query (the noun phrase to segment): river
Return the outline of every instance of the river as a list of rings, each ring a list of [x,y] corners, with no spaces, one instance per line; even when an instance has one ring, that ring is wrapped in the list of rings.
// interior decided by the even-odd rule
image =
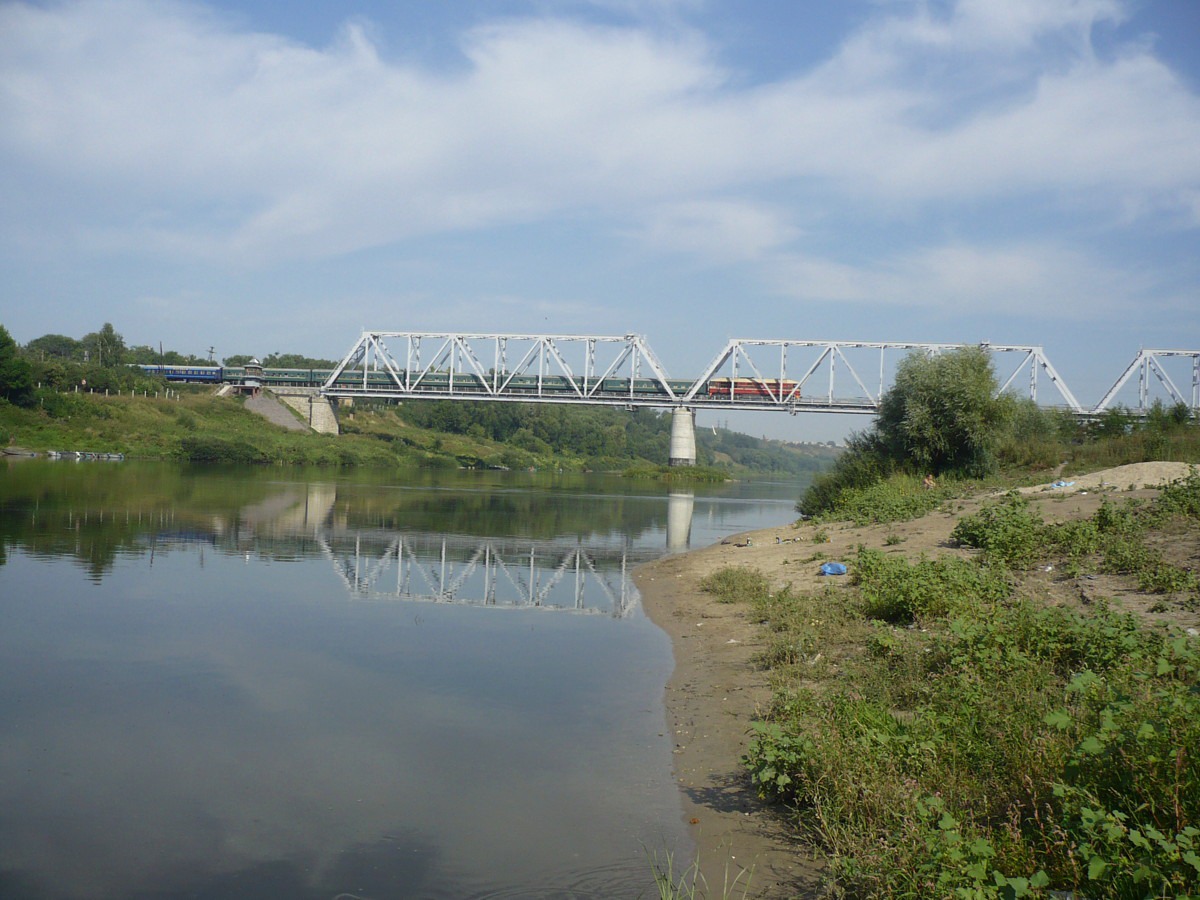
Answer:
[[[743,483],[680,489],[606,476],[503,472],[350,472],[29,460],[0,465],[0,891],[4,898],[573,898],[655,896],[651,860],[672,857],[677,871],[695,852],[681,820],[662,690],[672,668],[670,640],[642,614],[629,572],[642,560],[791,520],[800,484]]]

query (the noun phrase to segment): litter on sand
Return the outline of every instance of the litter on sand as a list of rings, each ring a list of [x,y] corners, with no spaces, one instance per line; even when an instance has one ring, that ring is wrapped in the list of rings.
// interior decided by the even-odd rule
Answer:
[[[821,565],[819,572],[821,576],[845,575],[847,571],[845,564],[838,562],[826,562]]]

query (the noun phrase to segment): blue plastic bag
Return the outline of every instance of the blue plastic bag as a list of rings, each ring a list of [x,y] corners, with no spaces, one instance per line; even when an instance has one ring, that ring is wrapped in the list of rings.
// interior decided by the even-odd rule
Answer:
[[[845,564],[838,562],[826,562],[821,565],[819,574],[823,576],[840,575],[845,575],[847,571]]]

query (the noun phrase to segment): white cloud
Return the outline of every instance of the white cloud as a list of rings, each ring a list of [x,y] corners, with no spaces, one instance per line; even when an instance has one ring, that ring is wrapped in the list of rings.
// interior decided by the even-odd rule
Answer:
[[[808,302],[829,302],[923,310],[954,316],[1000,313],[1063,320],[1104,314],[1126,307],[1132,299],[1143,300],[1157,295],[1162,285],[1153,277],[1123,270],[1091,255],[1049,243],[987,246],[947,243],[894,254],[860,265],[820,257],[795,254],[777,256],[770,267],[772,285],[779,294]]]
[[[341,253],[427,235],[599,210],[618,223],[649,223],[641,233],[658,243],[747,260],[793,237],[780,201],[772,211],[736,194],[786,189],[788,202],[874,217],[930,206],[944,215],[968,215],[977,204],[1027,194],[1126,216],[1172,211],[1193,227],[1200,175],[1200,99],[1140,43],[1107,60],[1090,52],[1090,29],[1121,20],[1124,7],[1115,0],[1028,0],[887,7],[820,65],[756,88],[738,88],[696,31],[602,27],[565,19],[527,19],[482,26],[462,37],[465,66],[446,72],[380,57],[363,27],[349,23],[330,46],[316,49],[273,35],[246,32],[196,6],[146,0],[99,0],[40,7],[11,2],[0,10],[0,161],[26,175],[32,191],[57,194],[82,231],[102,234],[104,243],[212,258],[268,259]],[[1039,49],[1051,37],[1071,48]]]
[[[648,211],[643,227],[633,233],[641,245],[662,250],[692,254],[710,263],[723,264],[760,260],[796,239],[801,234],[784,211],[759,203],[738,200],[710,199],[663,204]]]

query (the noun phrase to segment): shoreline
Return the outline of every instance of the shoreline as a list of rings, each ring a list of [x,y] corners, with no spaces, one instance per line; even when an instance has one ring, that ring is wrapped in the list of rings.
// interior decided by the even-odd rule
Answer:
[[[774,550],[776,536],[793,531],[792,525],[737,534],[737,543],[753,538],[754,548],[739,548],[729,541],[644,563],[632,573],[647,617],[671,639],[674,667],[665,689],[666,726],[673,743],[673,774],[681,794],[681,816],[696,845],[700,889],[697,896],[779,898],[816,895],[821,868],[810,849],[799,843],[777,808],[759,799],[740,760],[750,740],[750,725],[771,695],[767,674],[753,662],[762,645],[763,632],[745,607],[718,603],[698,586],[703,577],[722,567],[749,563],[766,568],[766,558],[745,556],[746,549]],[[677,874],[691,864],[690,859],[674,866]]]
[[[645,563],[632,572],[647,617],[666,632],[672,643],[674,668],[665,690],[666,725],[674,743],[674,776],[681,793],[682,817],[696,845],[699,870],[708,889],[697,896],[787,898],[822,896],[822,864],[815,850],[801,842],[779,808],[759,800],[740,761],[750,741],[748,730],[771,699],[769,676],[754,660],[770,638],[745,605],[720,603],[699,588],[702,578],[722,568],[741,565],[761,571],[774,590],[789,585],[799,592],[829,591],[830,602],[837,602],[837,593],[850,587],[845,580],[820,578],[817,559],[848,559],[860,545],[913,559],[923,555],[970,557],[974,552],[953,546],[950,535],[958,519],[1000,495],[982,493],[944,505],[920,518],[884,524],[857,526],[848,522],[796,523],[733,535],[723,542]],[[1200,466],[1177,462],[1146,462],[1126,465],[1020,489],[1049,521],[1091,516],[1105,499],[1152,497],[1155,487],[1200,471]],[[1144,596],[1111,583],[1105,589],[1117,604],[1133,611],[1150,605]],[[1200,615],[1189,610],[1175,624],[1200,628]],[[733,882],[744,869],[751,875],[748,891],[745,878]]]

